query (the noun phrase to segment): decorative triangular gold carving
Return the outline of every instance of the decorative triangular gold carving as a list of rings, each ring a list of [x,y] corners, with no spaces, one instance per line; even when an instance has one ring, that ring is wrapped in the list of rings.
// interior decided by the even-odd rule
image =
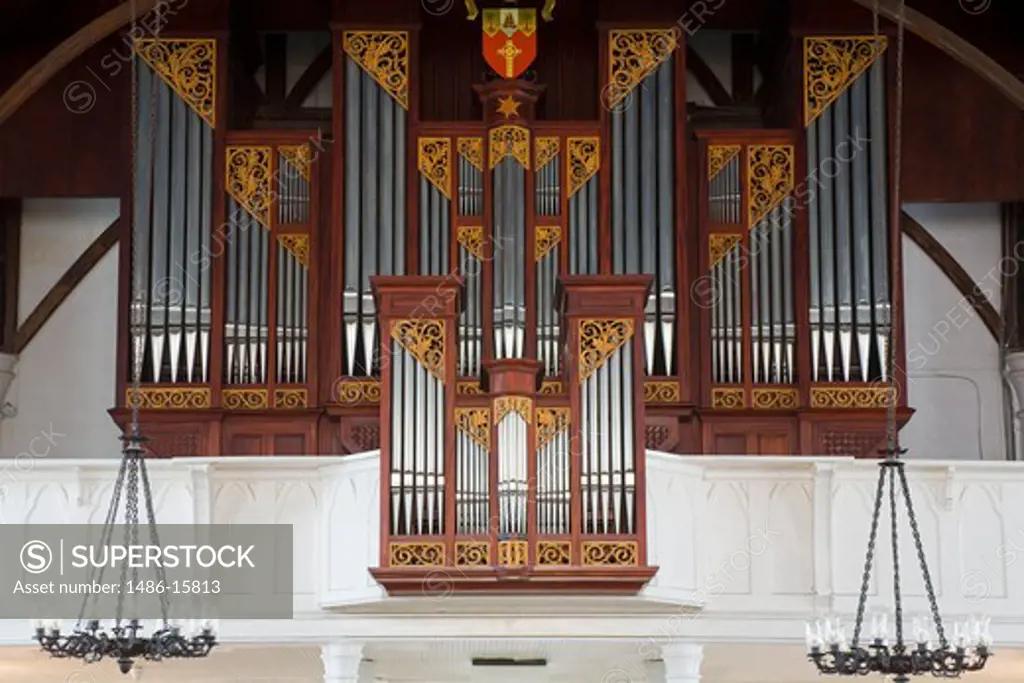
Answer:
[[[530,398],[518,396],[501,396],[493,400],[492,409],[494,424],[499,424],[506,415],[511,412],[517,412],[528,424],[532,423],[533,402]]]
[[[794,188],[794,148],[790,145],[750,145],[748,149],[748,180],[749,228],[753,229],[767,214],[784,201]]]
[[[404,31],[346,31],[344,35],[344,51],[404,108],[408,110],[408,84],[409,64],[408,33]]]
[[[570,424],[570,407],[557,407],[553,408],[543,407],[538,407],[536,411],[537,419],[536,442],[536,448],[539,449],[546,445],[560,433],[568,428]]]
[[[712,268],[718,264],[742,239],[742,234],[729,233],[731,234],[711,234],[709,237],[709,267]]]
[[[140,58],[205,121],[212,127],[216,127],[216,95],[217,59],[216,40],[211,38],[194,39],[174,38],[151,38],[135,40],[135,49]]]
[[[306,234],[287,233],[278,235],[278,242],[301,263],[304,267],[308,268],[310,261],[310,247],[309,236]]]
[[[457,428],[486,450],[490,450],[491,431],[490,408],[455,408],[455,423]]]
[[[741,149],[741,145],[710,145],[708,148],[708,177],[709,181],[715,178],[720,171],[734,158],[738,155]]]
[[[560,139],[556,136],[541,136],[536,138],[535,145],[535,163],[534,167],[537,172],[556,157],[557,157],[560,151]]]
[[[568,155],[567,176],[568,197],[572,196],[597,174],[600,168],[600,139],[596,137],[568,137],[567,142]]]
[[[483,171],[483,138],[475,137],[470,138],[458,138],[457,143],[458,153],[470,163],[475,168],[480,171]]]
[[[457,241],[462,246],[479,260],[484,260],[483,247],[484,239],[483,228],[479,226],[460,226],[457,230]]]
[[[492,169],[504,158],[510,156],[517,160],[523,168],[529,170],[530,166],[529,146],[530,140],[529,130],[523,127],[514,125],[503,125],[491,129],[489,135],[489,164]]]
[[[605,94],[602,98],[609,109],[614,109],[649,75],[655,71],[661,63],[671,56],[678,45],[676,29],[633,29],[609,31],[609,80]]]
[[[451,142],[449,138],[437,137],[420,137],[418,145],[418,169],[446,198],[451,199]]]
[[[270,184],[271,180],[270,168],[272,148],[263,146],[249,147],[227,147],[225,168],[227,193],[241,206],[266,228],[270,228],[270,208],[272,197]]]
[[[883,35],[876,38],[872,36],[818,36],[804,38],[804,62],[805,126],[809,125],[844,92],[851,84],[867,70],[886,49],[888,40]]]
[[[310,178],[312,159],[311,147],[307,144],[300,145],[282,145],[278,147],[279,152],[290,165],[295,168],[304,179],[308,182]]]
[[[579,380],[581,384],[601,367],[621,346],[634,335],[634,321],[630,319],[580,319],[579,324]]]
[[[443,382],[445,381],[444,365],[445,357],[445,346],[444,321],[440,319],[404,319],[391,321],[390,334],[404,349],[418,361],[433,375]]]
[[[561,241],[562,231],[560,226],[538,226],[535,230],[535,260],[539,261],[545,256]]]

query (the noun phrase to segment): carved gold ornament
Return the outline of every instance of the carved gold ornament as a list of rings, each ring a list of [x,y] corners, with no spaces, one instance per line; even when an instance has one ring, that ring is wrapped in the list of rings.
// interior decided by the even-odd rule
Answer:
[[[477,380],[471,380],[467,381],[459,381],[456,386],[456,392],[460,395],[483,395],[484,393]]]
[[[371,404],[379,404],[381,400],[381,389],[379,381],[371,380],[343,380],[335,384],[335,393],[334,398],[337,403],[344,405]]]
[[[886,386],[858,387],[811,387],[811,408],[864,409],[888,408],[894,395],[890,387]]]
[[[556,380],[543,380],[539,395],[555,395],[564,393],[565,389],[564,388],[563,382]]]
[[[216,96],[217,52],[215,39],[150,38],[136,40],[134,44],[137,54],[187,105],[212,127],[216,127]]]
[[[804,37],[804,92],[805,126],[809,125],[827,108],[860,76],[867,70],[886,49],[887,39],[880,35],[877,40],[872,36],[848,36],[844,37]]]
[[[437,137],[420,137],[418,144],[418,169],[446,198],[451,198],[451,143],[449,138]]]
[[[308,182],[311,177],[312,153],[310,145],[306,144],[299,145],[282,145],[278,147],[279,152],[284,159]]]
[[[516,118],[520,117],[518,109],[522,104],[512,96],[506,96],[499,98],[499,103],[496,109],[497,113],[503,115],[505,119]]]
[[[713,234],[709,235],[709,267],[714,268],[741,240],[743,235],[732,233],[730,234]]]
[[[484,256],[483,246],[484,244],[484,238],[483,227],[479,226],[460,226],[457,230],[456,238],[459,244],[479,260],[483,260]]]
[[[568,541],[539,541],[537,544],[536,564],[540,566],[566,566],[571,565],[571,543]]]
[[[344,35],[344,51],[404,108],[408,110],[408,80],[409,66],[408,33],[404,31],[346,31]]]
[[[780,410],[797,408],[799,397],[798,390],[789,388],[756,388],[752,390],[752,408],[757,409]]]
[[[740,388],[722,387],[716,387],[712,389],[712,407],[718,409],[741,409],[745,407],[745,396],[744,389]]]
[[[490,450],[491,425],[489,408],[455,408],[455,424],[457,428],[486,450]]]
[[[444,543],[438,542],[391,542],[389,546],[389,567],[433,567],[444,566],[446,556]]]
[[[226,190],[231,197],[254,218],[266,228],[270,228],[271,182],[270,164],[272,151],[271,147],[226,147]]]
[[[644,383],[644,397],[645,403],[676,403],[680,401],[681,395],[680,383],[676,381],[649,380]]]
[[[211,390],[205,387],[183,388],[170,388],[154,387],[152,388],[141,388],[136,392],[131,389],[126,390],[126,406],[131,407],[137,402],[139,409],[150,410],[206,409],[211,407]]]
[[[567,170],[567,177],[568,197],[572,196],[597,174],[600,168],[600,139],[596,137],[568,137],[567,142],[568,159]]]
[[[642,29],[640,30],[614,30],[609,32],[609,82],[605,99],[609,109],[613,109],[624,99],[649,75],[655,71],[661,63],[671,56],[678,44],[676,29]]]
[[[708,177],[709,181],[715,178],[720,171],[740,153],[741,149],[741,145],[710,145],[708,148]]]
[[[274,396],[274,408],[279,409],[303,409],[308,407],[308,394],[306,389],[276,389]]]
[[[561,241],[562,233],[561,227],[557,226],[538,226],[535,230],[535,260],[540,261]]]
[[[537,419],[536,442],[536,449],[541,449],[556,437],[556,436],[570,427],[570,407],[538,407],[536,411]]]
[[[638,566],[638,544],[634,541],[582,541],[583,566]]]
[[[457,147],[458,153],[470,163],[475,168],[481,172],[483,169],[483,138],[473,137],[471,138],[457,138]]]
[[[457,541],[455,544],[455,562],[456,566],[489,566],[490,543],[486,541]]]
[[[529,130],[523,127],[514,125],[503,125],[491,129],[489,133],[489,163],[491,170],[506,157],[512,157],[525,169],[530,170],[530,159],[529,155],[530,139]]]
[[[494,399],[492,407],[493,423],[497,426],[511,411],[519,414],[526,423],[532,424],[533,420],[533,402],[529,397],[513,396],[501,396]]]
[[[310,256],[309,235],[305,234],[287,233],[278,235],[278,240],[282,247],[294,256],[304,267],[308,268],[310,263]]]
[[[556,136],[541,136],[536,138],[535,143],[535,163],[534,167],[537,172],[556,157],[557,157],[560,151],[560,139]]]
[[[748,152],[749,228],[753,229],[767,214],[784,201],[794,189],[794,148],[790,145],[750,145]]]
[[[221,396],[221,403],[224,408],[231,410],[260,410],[267,409],[269,405],[269,392],[265,389],[223,389]]]
[[[527,565],[528,557],[528,545],[527,541],[499,541],[498,548],[498,565],[514,567]]]
[[[616,352],[621,346],[634,335],[634,321],[630,319],[580,319],[579,324],[579,380],[581,384],[602,366],[610,356]]]
[[[392,337],[433,375],[444,383],[445,379],[445,328],[444,321],[440,319],[404,319],[406,320],[391,320],[390,332]]]

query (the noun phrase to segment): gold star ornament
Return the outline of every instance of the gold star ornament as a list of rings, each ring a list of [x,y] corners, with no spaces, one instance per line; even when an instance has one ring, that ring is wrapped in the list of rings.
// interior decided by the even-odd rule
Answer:
[[[506,96],[499,99],[499,103],[496,111],[507,119],[511,118],[514,116],[519,116],[518,110],[521,103],[515,100],[515,98],[511,96]]]

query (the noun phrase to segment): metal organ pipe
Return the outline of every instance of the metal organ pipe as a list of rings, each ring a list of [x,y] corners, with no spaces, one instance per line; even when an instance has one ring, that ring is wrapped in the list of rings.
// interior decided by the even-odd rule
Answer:
[[[207,382],[208,377],[211,316],[210,301],[210,274],[203,257],[209,250],[212,189],[210,170],[212,166],[212,129],[143,62],[138,70],[139,106],[135,123],[140,142],[134,208],[137,223],[146,226],[137,237],[143,258],[139,264],[144,291],[151,294],[142,304],[142,326],[134,331],[133,352],[143,356],[142,381],[174,383]],[[151,129],[155,118],[156,130]]]
[[[647,375],[672,375],[675,371],[674,347],[676,311],[675,235],[674,214],[675,119],[673,61],[668,58],[635,88],[629,105],[611,113],[612,170],[611,197],[612,270],[615,274],[648,273],[655,275],[655,286],[647,305],[644,324]]]
[[[406,153],[406,111],[350,57],[345,57],[345,72],[344,239],[345,237],[343,311],[343,375],[365,376],[377,373],[379,361],[374,358],[378,333],[369,279],[373,275],[401,275],[405,273],[406,205],[405,175]]]
[[[888,285],[889,251],[885,102],[884,97],[884,56],[880,58],[807,127],[808,167],[821,175],[820,189],[811,197],[809,209],[810,281],[812,380],[853,383],[885,379],[884,356],[890,313]]]

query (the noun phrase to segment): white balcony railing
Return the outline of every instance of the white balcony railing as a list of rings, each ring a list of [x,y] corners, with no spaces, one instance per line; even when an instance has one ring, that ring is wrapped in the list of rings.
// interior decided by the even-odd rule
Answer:
[[[802,638],[801,621],[812,614],[833,611],[852,613],[860,583],[877,469],[875,462],[824,458],[688,457],[648,452],[648,506],[649,562],[660,570],[639,598],[616,598],[633,612],[702,614],[685,628],[726,637],[721,625],[730,622],[729,636],[788,640]],[[152,461],[149,465],[158,520],[163,523],[291,523],[294,528],[295,619],[323,619],[335,611],[393,614],[396,605],[428,613],[500,598],[462,597],[441,609],[436,599],[444,589],[443,577],[424,583],[425,600],[386,597],[366,569],[379,565],[380,514],[378,455],[370,453],[342,458],[231,458]],[[1024,644],[1024,560],[1024,475],[1024,465],[1013,463],[941,463],[914,461],[907,465],[921,532],[941,608],[950,619],[975,613],[991,615],[997,640]],[[117,464],[114,460],[0,460],[0,523],[102,523]],[[902,561],[907,613],[924,612],[923,587],[904,518]],[[889,544],[879,542],[873,591],[882,600],[892,594]],[[739,628],[738,622],[761,625]]]

